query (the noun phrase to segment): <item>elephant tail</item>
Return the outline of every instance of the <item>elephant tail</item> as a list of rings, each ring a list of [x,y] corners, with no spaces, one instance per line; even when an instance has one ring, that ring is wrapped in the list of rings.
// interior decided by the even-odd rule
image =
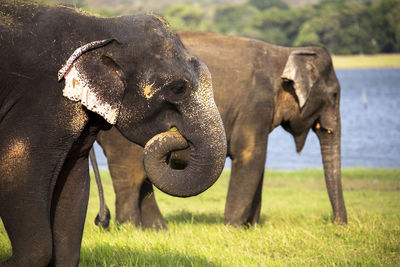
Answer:
[[[109,209],[105,203],[104,196],[103,188],[101,180],[97,162],[94,150],[93,146],[89,153],[90,160],[94,171],[96,183],[98,188],[100,204],[99,212],[96,217],[95,220],[95,225],[100,226],[104,229],[108,228],[110,221],[111,217]]]

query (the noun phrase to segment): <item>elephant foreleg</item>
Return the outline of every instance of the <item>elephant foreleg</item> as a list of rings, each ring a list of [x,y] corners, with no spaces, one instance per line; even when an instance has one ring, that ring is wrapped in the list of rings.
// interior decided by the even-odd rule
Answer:
[[[266,151],[263,145],[247,153],[238,153],[237,157],[232,160],[232,170],[225,209],[225,224],[237,226],[249,223],[252,225],[256,224],[258,221],[261,208],[261,200],[263,177]]]
[[[90,180],[88,166],[88,157],[83,156],[77,159],[67,159],[59,176],[54,192],[51,212],[53,228],[53,260],[52,265],[57,266],[77,266],[79,261],[82,235],[84,226],[89,195]]]
[[[264,173],[264,169],[263,169],[255,195],[253,199],[252,205],[249,217],[247,221],[248,224],[255,225],[258,221],[260,216],[261,208],[262,192]]]
[[[45,199],[41,199],[41,194],[46,195],[47,192],[43,192],[41,188],[37,188],[34,192],[30,191],[24,191],[22,187],[31,186],[27,183],[12,194],[4,194],[0,193],[0,203],[12,203],[12,205],[0,205],[0,215],[12,245],[12,256],[6,261],[0,263],[0,266],[45,266],[50,262],[52,255],[52,236],[50,224],[50,220],[48,210],[48,201]]]
[[[0,266],[47,266],[51,260],[53,247],[49,206],[53,181],[56,179],[63,163],[62,155],[54,154],[43,149],[42,154],[37,151],[32,153],[33,147],[39,147],[40,142],[32,136],[16,136],[15,133],[6,133],[0,140],[0,215],[12,246],[12,256],[4,262],[0,262]],[[48,156],[48,160],[44,160],[40,155],[44,154]]]

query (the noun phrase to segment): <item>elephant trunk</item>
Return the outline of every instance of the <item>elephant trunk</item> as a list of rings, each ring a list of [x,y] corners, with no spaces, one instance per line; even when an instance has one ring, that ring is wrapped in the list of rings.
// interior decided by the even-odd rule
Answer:
[[[173,196],[184,197],[194,196],[204,191],[212,185],[218,178],[223,169],[226,156],[226,140],[224,128],[220,115],[213,99],[211,77],[205,65],[200,65],[200,81],[197,85],[196,90],[193,90],[191,99],[194,100],[183,104],[181,110],[182,120],[175,125],[179,131],[165,132],[157,135],[147,142],[144,151],[144,167],[151,182],[162,191]],[[188,163],[174,169],[169,158],[172,152],[180,150],[186,150],[183,155],[190,153]]]
[[[340,224],[347,224],[347,215],[343,195],[341,177],[341,134],[340,115],[338,115],[336,123],[336,128],[335,132],[330,129],[319,129],[317,133],[320,143],[326,183],[328,193],[329,197],[332,207],[334,216],[333,221]]]
[[[151,181],[157,188],[166,193],[174,196],[183,197],[187,197],[196,195],[204,191],[212,185],[217,180],[225,162],[202,150],[207,150],[210,148],[204,147],[199,149],[189,143],[177,130],[173,132],[163,132],[153,137],[146,145],[144,151],[144,165],[148,176]],[[168,159],[171,153],[185,149],[187,151],[190,146],[190,155],[187,164],[184,168],[174,168]]]

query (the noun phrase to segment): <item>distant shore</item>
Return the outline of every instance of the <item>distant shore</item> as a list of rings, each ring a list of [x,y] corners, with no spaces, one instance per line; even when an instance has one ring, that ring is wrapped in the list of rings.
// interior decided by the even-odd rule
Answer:
[[[400,54],[375,54],[373,55],[343,55],[345,56],[337,55],[332,55],[333,62],[335,69],[354,69],[377,68],[400,68]]]

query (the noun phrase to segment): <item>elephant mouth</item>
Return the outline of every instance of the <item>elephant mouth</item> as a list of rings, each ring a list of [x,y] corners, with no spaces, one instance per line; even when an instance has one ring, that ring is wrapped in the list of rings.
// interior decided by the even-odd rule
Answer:
[[[179,150],[171,151],[167,153],[165,158],[165,162],[171,169],[176,170],[184,170],[187,166],[189,162],[190,158],[190,153],[192,145],[193,146],[190,140],[183,136],[188,144],[188,147],[184,149]],[[178,126],[170,126],[168,132],[176,132],[180,133],[177,127]]]
[[[166,159],[166,164],[170,166],[171,169],[178,170],[184,170],[188,165],[190,159],[190,155],[191,147],[189,143],[189,147],[185,149],[173,151],[167,154]]]

